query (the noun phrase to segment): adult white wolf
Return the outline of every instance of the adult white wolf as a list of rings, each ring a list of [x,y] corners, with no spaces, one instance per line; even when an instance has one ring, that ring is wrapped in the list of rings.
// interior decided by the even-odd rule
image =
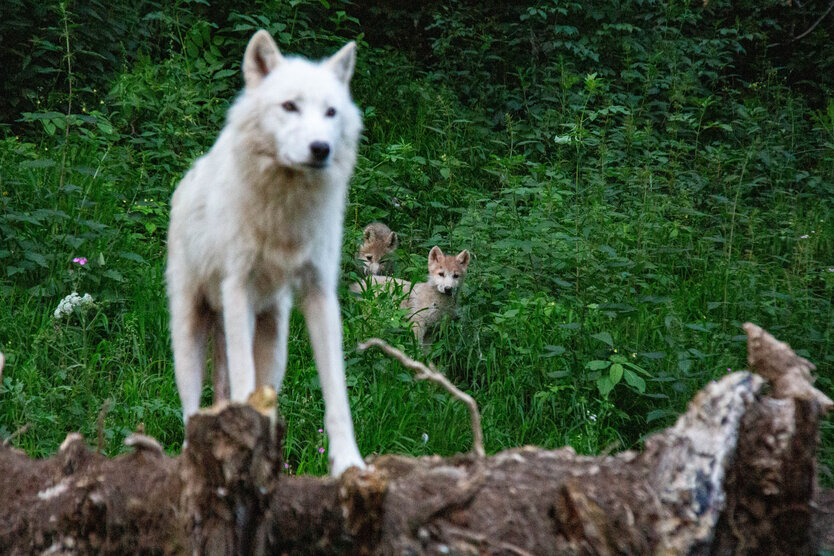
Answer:
[[[305,317],[325,401],[325,425],[330,442],[329,457],[331,474],[339,475],[351,465],[364,466],[355,441],[344,376],[341,317],[336,292],[347,185],[355,164],[362,120],[348,89],[355,62],[356,43],[350,42],[334,55],[318,64],[302,58],[282,56],[271,36],[261,29],[250,40],[243,59],[245,89],[229,111],[226,124],[210,151],[194,163],[173,194],[168,244],[167,280],[176,378],[186,420],[198,410],[203,377],[207,336],[213,331],[215,385],[227,378],[232,401],[243,402],[261,384],[280,388],[286,370],[289,313],[295,296]]]

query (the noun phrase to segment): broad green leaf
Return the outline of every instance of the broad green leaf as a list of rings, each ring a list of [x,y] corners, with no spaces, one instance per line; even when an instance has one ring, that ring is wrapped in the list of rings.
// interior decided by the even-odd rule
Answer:
[[[20,163],[20,167],[25,168],[43,168],[52,167],[56,165],[56,161],[51,159],[38,159],[34,160],[26,161]]]
[[[69,235],[63,238],[63,239],[66,244],[76,249],[83,244],[85,240],[75,236]]]
[[[655,420],[671,416],[675,416],[679,414],[673,410],[667,409],[658,409],[649,412],[646,417],[646,422],[649,423]]]
[[[121,273],[114,269],[107,269],[102,275],[118,282],[123,282],[124,278]]]
[[[641,367],[633,363],[629,362],[625,362],[624,365],[625,366],[635,371],[650,377],[653,376],[648,371]]]
[[[607,360],[592,360],[586,364],[586,368],[593,371],[600,370],[607,368],[612,363]]]
[[[631,386],[637,389],[640,393],[644,393],[646,389],[646,383],[644,379],[633,372],[625,368],[624,377],[627,383]]]
[[[131,252],[120,252],[119,255],[121,258],[133,261],[139,263],[143,264],[147,264],[147,261],[141,256],[135,253]]]
[[[613,348],[614,344],[613,339],[610,333],[606,332],[599,332],[601,333],[594,334],[590,337],[600,340],[608,345]]]
[[[23,257],[27,259],[34,262],[40,266],[44,268],[49,267],[46,258],[42,255],[38,253],[30,252],[26,252]]]
[[[600,393],[604,398],[607,398],[609,394],[613,389],[615,385],[613,384],[608,376],[601,376],[597,381],[597,386]]]
[[[540,357],[547,358],[556,356],[564,354],[566,350],[563,346],[544,345],[545,353],[540,354]]]
[[[239,70],[224,69],[219,71],[214,74],[213,79],[222,79],[237,75]]]
[[[622,365],[618,363],[611,364],[609,371],[609,378],[615,386],[622,379],[624,370]]]

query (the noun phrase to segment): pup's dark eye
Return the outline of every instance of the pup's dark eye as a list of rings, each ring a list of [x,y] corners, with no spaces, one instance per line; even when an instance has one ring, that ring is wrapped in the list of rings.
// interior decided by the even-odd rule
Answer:
[[[439,272],[439,276],[441,277],[445,277],[445,272]]]
[[[326,117],[333,117],[336,115],[336,111],[335,108],[331,107],[327,109],[326,114],[325,112]]]
[[[295,102],[291,101],[285,101],[282,105],[283,109],[288,112],[296,112],[298,111],[298,107]]]
[[[372,261],[372,257],[371,255],[367,255],[366,257],[367,261]]]
[[[459,275],[457,274],[453,274],[453,278],[455,279],[459,278]]]

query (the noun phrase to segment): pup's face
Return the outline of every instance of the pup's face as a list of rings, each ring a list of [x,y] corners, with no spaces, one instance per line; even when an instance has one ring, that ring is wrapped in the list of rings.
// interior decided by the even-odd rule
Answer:
[[[353,152],[361,129],[361,118],[358,110],[351,100],[348,85],[352,75],[355,62],[355,43],[349,43],[333,56],[317,64],[301,58],[284,58],[267,32],[258,32],[250,41],[244,59],[244,72],[247,96],[253,96],[258,105],[259,119],[256,123],[268,143],[272,143],[275,158],[279,165],[298,170],[318,170],[326,168],[340,157],[340,148]]]
[[[386,269],[386,258],[396,249],[398,238],[396,232],[390,232],[386,234],[379,234],[370,229],[365,231],[363,238],[365,240],[359,250],[358,258],[362,262],[364,269],[366,275],[378,275],[383,274]]]
[[[439,292],[447,295],[451,295],[455,293],[462,283],[468,268],[470,257],[469,251],[465,250],[456,255],[444,255],[440,248],[436,246],[431,249],[428,257],[429,283],[436,287]]]

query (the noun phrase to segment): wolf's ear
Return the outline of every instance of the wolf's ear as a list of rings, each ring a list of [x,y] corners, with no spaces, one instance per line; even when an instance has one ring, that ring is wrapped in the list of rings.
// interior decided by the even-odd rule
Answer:
[[[438,246],[434,246],[430,251],[428,258],[429,264],[439,263],[444,255],[442,251]]]
[[[456,261],[465,269],[468,267],[470,260],[470,253],[466,250],[461,251],[456,257]]]
[[[388,238],[388,242],[387,244],[389,249],[396,249],[396,248],[398,244],[398,236],[396,232],[391,232]]]
[[[367,242],[371,240],[374,235],[374,231],[373,227],[370,225],[364,229],[363,234],[363,240]]]
[[[266,31],[262,29],[255,33],[248,43],[244,56],[243,67],[244,80],[246,88],[256,88],[263,80],[283,59],[283,58],[275,42],[270,34]]]
[[[335,54],[325,61],[325,65],[331,69],[335,73],[339,80],[346,84],[350,82],[354,70],[356,58],[356,45],[355,41],[350,41]]]

